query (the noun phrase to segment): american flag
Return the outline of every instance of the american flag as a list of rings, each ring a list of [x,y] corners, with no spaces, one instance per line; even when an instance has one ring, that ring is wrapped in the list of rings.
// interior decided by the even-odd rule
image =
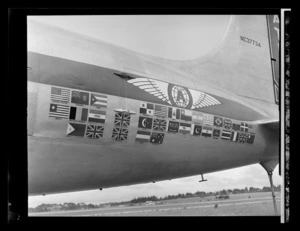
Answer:
[[[103,135],[104,128],[103,126],[95,125],[88,125],[86,131],[86,137],[91,138],[97,139],[101,139]]]
[[[112,138],[116,140],[117,141],[123,141],[127,140],[128,133],[128,129],[120,128],[116,127],[112,129],[114,130],[113,131]]]
[[[117,112],[116,114],[115,112],[115,123],[114,121],[115,126],[126,127],[128,127],[130,124],[130,114],[121,112]]]
[[[65,103],[69,103],[70,101],[71,96],[70,95],[70,90],[68,89],[60,88],[56,87],[52,87],[51,90],[51,100],[55,102]]]

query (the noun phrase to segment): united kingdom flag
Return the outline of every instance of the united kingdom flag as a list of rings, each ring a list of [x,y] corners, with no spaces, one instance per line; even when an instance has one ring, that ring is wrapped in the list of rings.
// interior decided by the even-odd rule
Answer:
[[[130,124],[130,114],[121,112],[117,112],[115,115],[115,123],[114,121],[115,126],[126,127],[128,127]]]
[[[240,133],[239,137],[238,142],[242,143],[246,143],[248,139],[249,135],[245,133]]]
[[[117,127],[113,128],[112,138],[116,140],[117,141],[126,141],[127,139],[128,133],[128,129],[120,128]]]
[[[166,131],[167,121],[162,119],[154,119],[153,124],[153,129],[155,130],[162,131]]]
[[[232,127],[232,120],[228,119],[224,119],[223,123],[223,127],[227,129],[231,129]]]
[[[103,126],[95,125],[88,125],[87,128],[86,133],[86,137],[88,138],[101,139],[103,135],[104,128]]]

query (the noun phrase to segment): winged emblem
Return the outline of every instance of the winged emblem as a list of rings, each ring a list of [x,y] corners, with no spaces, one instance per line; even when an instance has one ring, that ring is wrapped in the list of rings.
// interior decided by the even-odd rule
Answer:
[[[171,105],[171,102],[168,95],[168,83],[163,82],[146,78],[138,78],[134,79],[128,80],[128,82],[151,94],[168,103]]]
[[[196,91],[196,90],[189,89],[190,92],[192,96],[193,100],[193,104],[191,108],[192,109],[199,108],[221,104],[218,100],[211,96],[207,94],[200,91]]]

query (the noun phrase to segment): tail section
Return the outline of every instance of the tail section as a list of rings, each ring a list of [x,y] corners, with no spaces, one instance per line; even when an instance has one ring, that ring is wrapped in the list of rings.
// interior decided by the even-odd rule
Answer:
[[[247,99],[264,102],[270,104],[278,103],[278,97],[276,98],[274,93],[274,89],[278,89],[278,85],[274,85],[279,78],[278,72],[272,67],[279,66],[278,43],[277,28],[279,28],[278,17],[258,15],[238,15],[231,17],[226,33],[218,45],[208,54],[195,60],[172,63],[178,67],[194,76],[196,82],[206,81],[230,92]],[[271,55],[270,46],[273,50]],[[273,79],[273,74],[277,77]],[[277,46],[277,51],[274,47]]]

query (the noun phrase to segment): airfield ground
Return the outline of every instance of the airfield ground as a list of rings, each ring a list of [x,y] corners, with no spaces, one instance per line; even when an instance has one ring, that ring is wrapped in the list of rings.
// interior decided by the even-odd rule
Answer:
[[[229,199],[216,200],[215,197],[193,198],[178,199],[159,201],[163,204],[151,204],[147,205],[143,204],[139,205],[127,206],[110,207],[87,210],[65,211],[44,212],[27,214],[30,217],[37,217],[46,216],[63,217],[84,216],[88,217],[99,216],[275,216],[271,192],[264,192],[262,193],[231,194]],[[276,201],[279,216],[281,212],[281,200],[280,193],[276,193]]]

